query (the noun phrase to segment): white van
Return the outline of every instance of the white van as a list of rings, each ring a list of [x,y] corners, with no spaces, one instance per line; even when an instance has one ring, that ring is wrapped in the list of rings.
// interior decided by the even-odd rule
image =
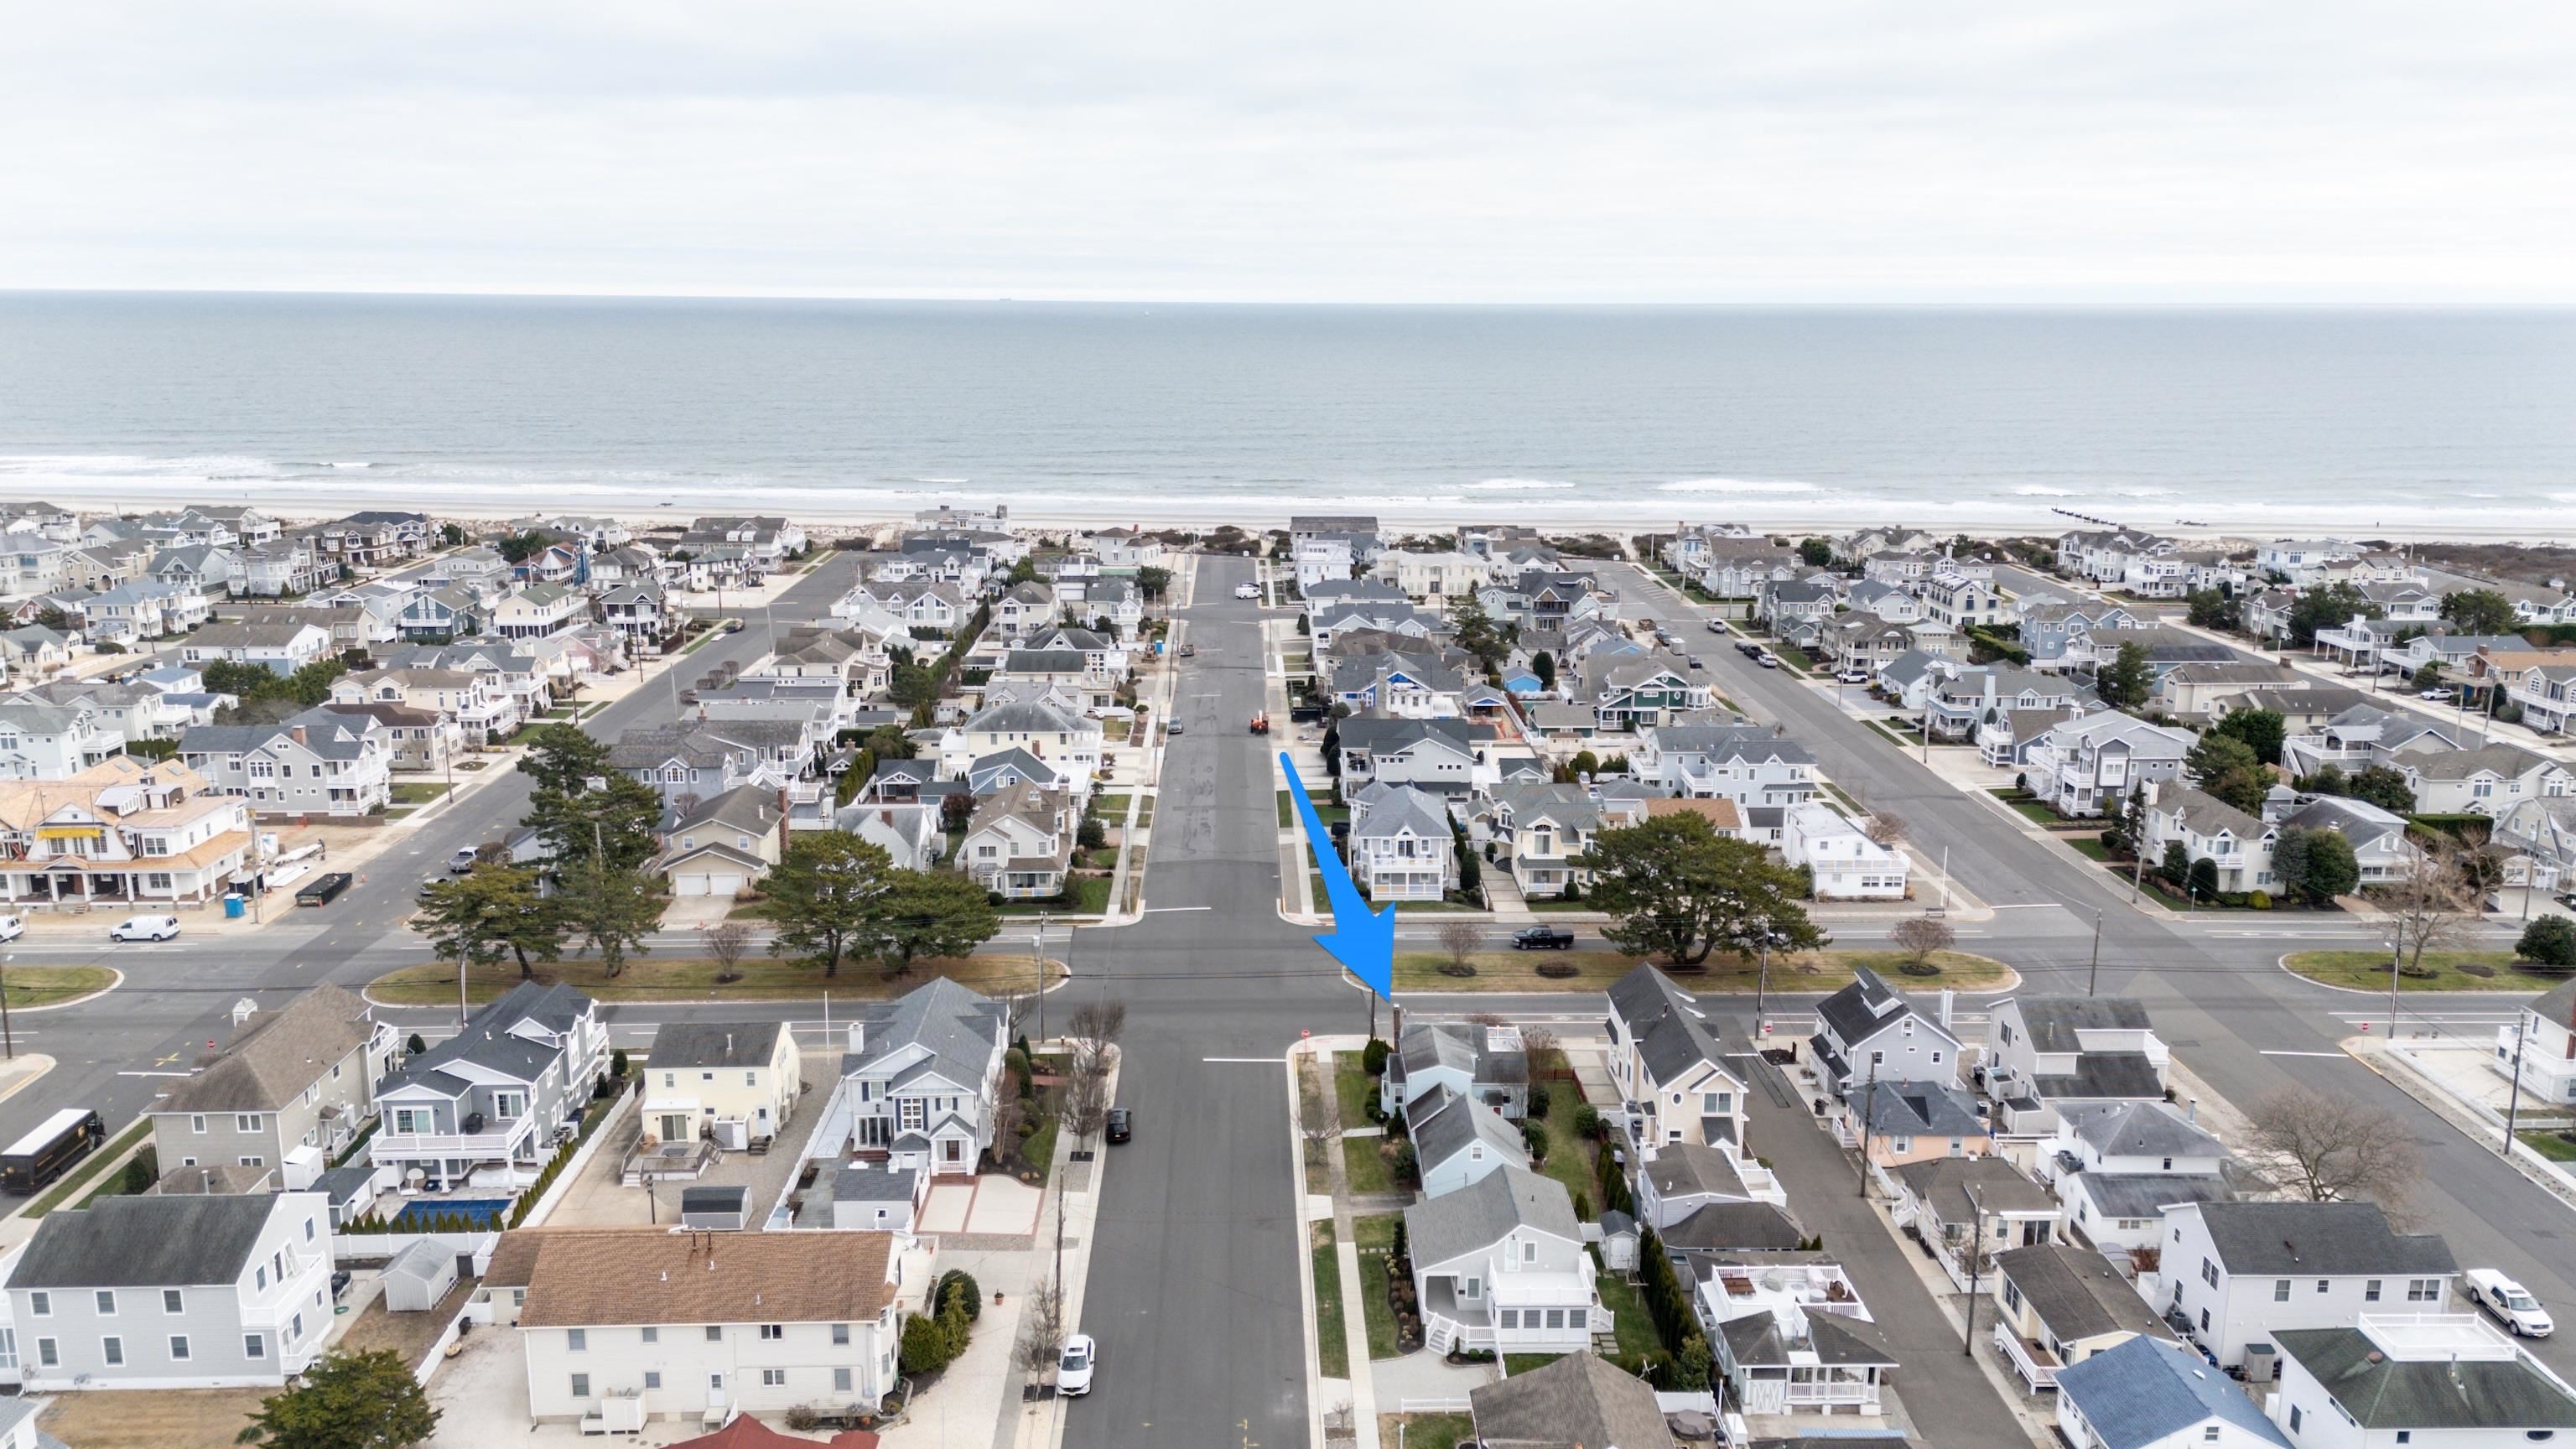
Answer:
[[[174,915],[144,915],[130,917],[116,925],[110,932],[111,940],[122,942],[131,941],[166,941],[177,937],[180,929],[179,919]]]
[[[2551,1317],[2521,1285],[2497,1269],[2468,1269],[2463,1276],[2463,1285],[2470,1297],[2481,1307],[2494,1314],[2511,1333],[2534,1337],[2547,1337],[2554,1331]]]

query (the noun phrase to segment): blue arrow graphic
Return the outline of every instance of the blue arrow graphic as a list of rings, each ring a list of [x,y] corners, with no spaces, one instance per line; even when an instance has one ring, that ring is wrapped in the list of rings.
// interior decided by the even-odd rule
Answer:
[[[1372,913],[1345,868],[1287,752],[1279,755],[1312,854],[1324,881],[1335,920],[1335,931],[1313,939],[1376,993],[1391,1000],[1395,905],[1391,903]]]

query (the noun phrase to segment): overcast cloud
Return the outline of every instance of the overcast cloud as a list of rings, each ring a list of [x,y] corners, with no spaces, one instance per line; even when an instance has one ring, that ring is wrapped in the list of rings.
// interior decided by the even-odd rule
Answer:
[[[18,3],[0,56],[0,286],[1399,301],[2082,300],[2576,301],[2576,9],[2519,3],[1468,4],[687,3]]]

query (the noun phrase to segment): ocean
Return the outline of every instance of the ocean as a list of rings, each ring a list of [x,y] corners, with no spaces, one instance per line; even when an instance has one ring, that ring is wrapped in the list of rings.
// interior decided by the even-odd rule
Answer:
[[[811,518],[895,517],[941,502],[1000,502],[1022,517],[1260,522],[1298,511],[1369,511],[1400,523],[1475,519],[1633,527],[1725,518],[1778,526],[1900,521],[1941,529],[2055,529],[2067,510],[2145,528],[2576,537],[2576,311],[1297,307],[159,294],[0,294],[0,495],[135,506],[185,499],[260,503],[291,512],[366,505],[479,512],[764,510]]]

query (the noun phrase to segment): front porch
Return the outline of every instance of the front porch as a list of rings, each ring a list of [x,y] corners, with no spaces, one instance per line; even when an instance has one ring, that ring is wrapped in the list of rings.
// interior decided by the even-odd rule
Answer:
[[[2009,1364],[2025,1383],[2029,1393],[2051,1392],[2055,1391],[2057,1374],[2064,1365],[2045,1347],[2013,1333],[2007,1325],[1996,1324],[1993,1334],[1995,1343]]]
[[[1463,1302],[1456,1293],[1454,1279],[1436,1276],[1423,1284],[1422,1309],[1426,1346],[1442,1356],[1453,1349],[1518,1353],[1589,1351],[1594,1337],[1614,1332],[1614,1314],[1596,1301],[1589,1304],[1528,1304],[1491,1299]]]

